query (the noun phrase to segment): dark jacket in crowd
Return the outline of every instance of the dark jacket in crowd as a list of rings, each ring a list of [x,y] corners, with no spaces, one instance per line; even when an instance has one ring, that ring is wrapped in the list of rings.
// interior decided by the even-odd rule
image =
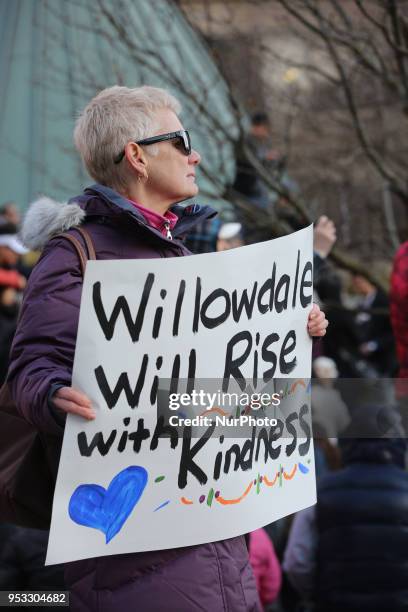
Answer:
[[[360,357],[357,352],[359,341],[354,318],[354,313],[344,307],[341,296],[342,284],[340,276],[333,270],[328,267],[325,261],[321,262],[315,256],[314,261],[314,278],[315,288],[324,305],[326,316],[330,323],[323,341],[323,354],[335,361],[340,377],[349,378],[364,376],[364,372],[358,369],[358,361]],[[320,264],[317,269],[316,263]]]
[[[367,362],[372,365],[379,376],[391,377],[396,375],[397,367],[395,343],[390,319],[389,306],[390,306],[388,297],[382,290],[376,290],[375,294],[368,308],[364,308],[357,314],[356,321],[357,334],[359,339],[360,344],[370,342],[374,342],[376,346],[374,351],[366,357]]]
[[[319,485],[317,512],[317,533],[318,537],[315,599],[319,612],[402,612],[408,610],[408,475],[403,468],[405,441],[360,439],[346,441],[343,445],[343,458],[347,467],[322,478]]]
[[[23,528],[7,524],[0,524],[0,590],[65,590],[63,569],[60,565],[44,566],[49,532],[33,529]]]
[[[137,610],[144,612],[193,612],[201,610],[241,612],[258,611],[259,601],[244,539],[239,537],[223,541],[195,546],[153,552],[117,555],[74,562],[66,565],[65,577],[71,600],[71,610],[110,612]],[[55,385],[70,385],[78,324],[82,277],[77,255],[69,242],[59,237],[48,242],[29,280],[20,322],[12,349],[10,379],[12,393],[19,409],[26,419],[42,430],[60,437],[64,431],[49,406],[49,391]],[[184,208],[178,206],[171,208],[180,218],[173,231],[174,240],[170,240],[150,226],[134,206],[109,188],[97,185],[89,189],[63,212],[59,207],[49,212],[40,210],[45,233],[49,227],[54,233],[82,223],[92,237],[98,260],[178,257],[190,254],[180,239],[199,221],[212,216],[213,210],[195,205]]]

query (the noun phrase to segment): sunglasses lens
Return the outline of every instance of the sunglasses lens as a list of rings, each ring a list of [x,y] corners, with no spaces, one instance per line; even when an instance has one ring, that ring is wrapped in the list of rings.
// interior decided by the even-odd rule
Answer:
[[[183,136],[184,146],[186,154],[186,155],[190,155],[191,153],[191,143],[189,135],[190,134],[186,131],[185,131]]]
[[[183,132],[174,142],[174,146],[178,149],[185,155],[187,156],[191,154],[191,145],[189,136],[188,132]]]

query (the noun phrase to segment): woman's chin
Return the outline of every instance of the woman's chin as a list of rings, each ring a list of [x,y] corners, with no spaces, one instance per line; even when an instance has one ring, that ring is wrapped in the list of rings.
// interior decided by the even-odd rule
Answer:
[[[174,195],[172,199],[170,199],[174,202],[182,202],[186,200],[188,200],[194,197],[198,194],[199,190],[198,186],[194,184],[190,184],[186,189],[184,189],[182,193],[181,190],[178,194],[174,193]]]
[[[185,191],[188,192],[184,197],[184,199],[188,199],[197,195],[199,191],[199,189],[197,185],[195,184],[193,184]]]

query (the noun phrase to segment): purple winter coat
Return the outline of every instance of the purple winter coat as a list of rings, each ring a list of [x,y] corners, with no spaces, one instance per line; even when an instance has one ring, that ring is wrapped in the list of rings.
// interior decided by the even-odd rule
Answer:
[[[67,240],[56,238],[48,241],[53,234],[70,229],[76,237],[82,240],[73,228],[83,222],[92,237],[98,259],[135,259],[184,256],[190,254],[180,240],[197,222],[215,214],[210,208],[193,205],[186,208],[176,206],[172,209],[180,218],[173,232],[174,241],[161,236],[160,231],[148,226],[144,218],[129,202],[107,187],[94,185],[72,203],[64,206],[42,201],[33,204],[26,218],[22,236],[28,246],[37,248],[47,243],[27,285],[20,321],[12,348],[9,381],[13,397],[23,416],[40,430],[62,437],[63,425],[50,406],[50,391],[60,385],[70,385],[78,324],[82,279],[79,261],[72,245]],[[237,537],[219,542],[176,549],[101,557],[66,564],[66,582],[71,594],[71,610],[109,612],[136,610],[143,612],[181,612],[210,611],[249,612],[261,610],[244,538]]]

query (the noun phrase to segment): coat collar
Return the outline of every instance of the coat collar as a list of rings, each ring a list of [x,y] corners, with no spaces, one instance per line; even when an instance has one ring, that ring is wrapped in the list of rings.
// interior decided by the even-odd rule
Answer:
[[[72,199],[81,204],[83,201],[85,210],[87,216],[98,215],[102,212],[98,204],[98,200],[102,200],[108,208],[105,212],[106,215],[119,215],[125,213],[139,223],[139,224],[160,235],[160,232],[149,226],[145,218],[138,209],[133,206],[128,200],[110,188],[99,184],[94,184],[84,190],[84,196]],[[178,217],[178,221],[172,231],[173,237],[178,238],[184,237],[198,222],[215,217],[218,213],[209,206],[201,206],[197,204],[191,204],[187,206],[176,204],[170,208],[171,212]]]
[[[72,199],[67,203],[60,203],[46,197],[41,198],[30,205],[25,216],[21,232],[21,238],[24,244],[32,250],[41,250],[50,239],[57,234],[77,227],[91,217],[125,217],[126,221],[136,223],[145,230],[167,242],[171,242],[156,229],[149,226],[141,213],[130,202],[108,187],[99,184],[95,184],[85,190],[83,194]],[[174,205],[171,210],[179,219],[172,233],[174,238],[182,238],[201,221],[213,218],[217,214],[215,210],[208,206],[201,206],[193,204],[188,206]]]

